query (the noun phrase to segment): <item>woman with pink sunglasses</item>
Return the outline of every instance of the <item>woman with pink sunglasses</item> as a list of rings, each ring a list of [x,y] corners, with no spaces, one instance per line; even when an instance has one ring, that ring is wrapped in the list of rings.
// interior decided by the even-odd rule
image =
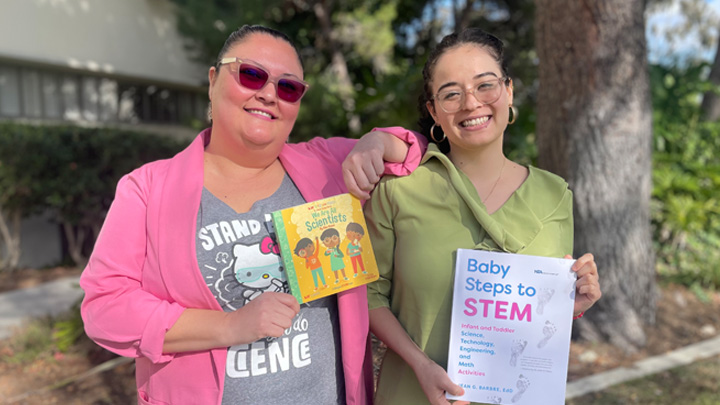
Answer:
[[[121,178],[114,201],[80,283],[86,294],[81,308],[87,334],[100,345],[120,355],[135,358],[139,404],[256,404],[260,403],[363,404],[371,402],[373,382],[368,347],[368,317],[366,292],[364,286],[301,306],[287,291],[287,284],[273,240],[274,234],[269,217],[272,211],[349,191],[364,198],[384,172],[403,176],[417,166],[425,144],[411,132],[394,130],[395,135],[379,131],[368,133],[360,141],[343,138],[316,139],[300,144],[287,143],[307,87],[298,53],[285,34],[260,26],[245,26],[230,35],[209,73],[212,126],[200,133],[190,146],[173,158],[148,164]]]

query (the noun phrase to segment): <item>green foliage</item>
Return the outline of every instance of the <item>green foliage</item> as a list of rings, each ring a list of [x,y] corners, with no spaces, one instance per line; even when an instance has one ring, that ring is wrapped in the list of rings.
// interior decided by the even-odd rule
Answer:
[[[115,187],[120,177],[146,162],[170,157],[181,149],[183,142],[170,138],[123,130],[64,126],[35,126],[0,122],[0,190],[0,206],[6,211],[20,211],[24,216],[41,211],[51,213],[58,222],[77,228],[99,229],[106,213],[114,197]]]
[[[654,157],[652,215],[657,252],[659,273],[669,280],[692,286],[720,288],[720,231],[720,155],[720,123],[701,121],[700,98],[710,85],[704,80],[706,65],[701,63],[683,67],[651,66],[651,81],[653,94],[654,144],[655,153]]]
[[[51,354],[54,347],[52,339],[52,327],[53,321],[49,318],[38,318],[25,325],[20,331],[12,336],[4,342],[0,351],[0,361],[3,362],[18,364],[31,361],[41,356],[45,356]]]
[[[66,352],[71,349],[80,338],[84,336],[84,326],[80,310],[80,301],[78,301],[67,314],[65,318],[55,322],[52,335],[53,340],[57,348],[61,352]]]
[[[54,353],[60,352],[64,353],[73,349],[81,338],[85,336],[83,323],[80,313],[80,300],[71,309],[56,317],[42,317],[31,320],[0,345],[0,362],[7,362],[16,364],[29,362],[39,358],[48,358]]]
[[[203,63],[212,64],[229,33],[244,24],[261,24],[281,30],[297,44],[304,62],[305,78],[312,86],[303,100],[299,116],[291,136],[292,141],[302,141],[317,136],[358,136],[374,127],[399,125],[415,129],[417,120],[417,99],[422,86],[421,71],[429,49],[458,23],[452,3],[436,0],[417,1],[413,0],[340,0],[333,2],[306,3],[287,0],[276,0],[239,2],[228,0],[172,0],[178,7],[178,27],[189,47]],[[521,114],[521,118],[534,127],[533,109],[536,74],[536,58],[533,48],[533,19],[534,5],[531,0],[495,0],[487,2],[477,2],[466,11],[468,23],[494,33],[507,42],[510,72],[516,82],[516,104],[529,114]],[[534,159],[531,130],[519,122],[512,130],[511,148],[525,162]],[[350,103],[344,101],[332,53],[337,51],[343,55],[352,86]],[[362,127],[360,133],[349,133],[349,124],[351,115],[359,117]],[[325,28],[318,18],[318,8],[329,14],[330,26]]]

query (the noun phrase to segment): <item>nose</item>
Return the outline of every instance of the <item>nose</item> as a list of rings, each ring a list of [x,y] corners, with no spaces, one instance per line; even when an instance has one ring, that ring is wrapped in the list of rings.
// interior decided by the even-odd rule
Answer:
[[[474,91],[475,90],[466,90],[464,94],[465,96],[463,105],[466,109],[471,110],[484,106],[485,104],[479,101]]]
[[[268,80],[263,87],[256,92],[256,97],[262,101],[266,103],[271,103],[276,101],[277,90],[276,85],[272,80]]]

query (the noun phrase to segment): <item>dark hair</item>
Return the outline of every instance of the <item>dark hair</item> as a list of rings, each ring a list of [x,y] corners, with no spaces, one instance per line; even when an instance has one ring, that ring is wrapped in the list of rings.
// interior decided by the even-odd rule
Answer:
[[[468,28],[458,33],[453,33],[445,36],[435,48],[431,50],[423,69],[423,79],[424,83],[423,90],[418,100],[418,109],[420,116],[418,123],[420,128],[420,132],[428,138],[431,142],[436,143],[432,138],[430,133],[434,120],[427,110],[426,105],[428,101],[432,102],[432,80],[435,68],[440,57],[448,51],[460,46],[468,44],[475,45],[485,49],[495,60],[500,65],[502,76],[509,77],[507,66],[504,56],[504,45],[500,39],[478,28]],[[446,154],[449,150],[449,144],[446,139],[438,144],[441,150]],[[442,129],[436,124],[435,133],[437,138],[442,138]]]
[[[306,248],[308,246],[313,244],[312,240],[308,238],[303,238],[298,241],[295,250],[294,248],[294,252],[297,256],[299,252],[299,251]]]
[[[287,35],[277,30],[260,25],[243,25],[229,35],[219,53],[215,65],[218,69],[220,61],[232,46],[236,44],[244,41],[250,36],[254,34],[265,34],[284,41],[291,45],[295,51],[302,68],[303,65],[298,48]]]
[[[338,236],[339,238],[339,233],[336,229],[332,228],[329,228],[322,232],[320,239],[323,240],[328,237],[334,236]]]
[[[348,224],[346,228],[346,232],[355,232],[361,235],[361,236],[365,234],[363,227],[360,224],[352,222]]]

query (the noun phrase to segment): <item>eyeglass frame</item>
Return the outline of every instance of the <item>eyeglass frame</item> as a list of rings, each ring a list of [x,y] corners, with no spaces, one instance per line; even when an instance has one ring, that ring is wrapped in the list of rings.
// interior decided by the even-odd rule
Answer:
[[[252,60],[245,60],[238,57],[221,58],[216,67],[218,69],[223,65],[235,63],[241,64],[245,63],[264,71],[268,77],[262,87],[253,91],[259,91],[265,87],[268,83],[272,83],[275,85],[276,93],[278,99],[290,104],[298,104],[307,92],[310,86],[310,84],[300,79],[293,75],[286,73],[272,77],[268,70]],[[279,88],[278,84],[282,77],[292,78],[290,79],[302,85],[305,89],[299,99],[294,102],[283,100],[279,95]],[[240,83],[239,72],[238,70],[237,81],[241,86],[250,90],[254,90]]]
[[[449,90],[437,93],[431,97],[431,101],[437,101],[441,109],[446,113],[451,114],[462,110],[462,106],[466,101],[466,94],[472,92],[473,97],[480,103],[483,105],[488,105],[493,103],[500,99],[502,92],[498,92],[498,97],[491,102],[486,103],[479,100],[475,93],[477,90],[477,85],[483,83],[493,81],[491,80],[485,80],[473,86],[475,88],[472,91],[466,88],[460,90],[462,97],[460,101],[458,109],[451,111],[446,110],[443,106],[443,102],[437,98],[442,94],[444,94],[457,90]],[[502,85],[508,86],[512,83],[512,79],[508,76],[494,78]]]

